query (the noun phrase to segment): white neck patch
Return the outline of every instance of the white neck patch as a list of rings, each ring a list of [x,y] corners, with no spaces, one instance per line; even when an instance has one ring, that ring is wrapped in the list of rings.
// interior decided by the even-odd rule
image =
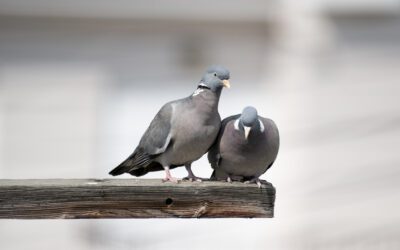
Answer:
[[[194,93],[193,92],[192,96],[196,96],[205,90],[203,89],[197,88],[199,89],[196,89]]]
[[[263,132],[264,132],[265,129],[263,123],[258,119],[260,127],[260,131]]]
[[[234,122],[234,126],[235,130],[240,130],[239,127],[239,119],[238,119]]]
[[[240,130],[239,127],[239,120],[241,119],[237,119],[236,121],[235,119],[234,126],[235,130]],[[258,120],[260,127],[260,131],[263,132],[264,132],[265,128],[262,122],[260,122],[262,121],[258,119]]]

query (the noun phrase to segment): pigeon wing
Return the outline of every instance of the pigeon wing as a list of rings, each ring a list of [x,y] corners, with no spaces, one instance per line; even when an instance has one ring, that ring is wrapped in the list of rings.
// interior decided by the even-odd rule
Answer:
[[[135,150],[127,159],[109,173],[112,175],[119,175],[127,172],[131,173],[131,172],[139,169],[148,167],[152,162],[153,159],[160,154],[162,154],[168,147],[172,140],[170,132],[171,130],[171,121],[173,110],[171,103],[166,103],[160,110],[156,115],[142,137],[139,144]],[[141,173],[144,171],[135,171],[134,176],[136,172]]]
[[[230,121],[235,120],[239,118],[240,114],[236,115],[234,115],[226,118],[223,120],[222,120],[220,129],[217,137],[215,141],[211,147],[210,147],[208,155],[208,160],[211,165],[213,169],[217,168],[219,163],[221,159],[219,148],[220,142],[223,134],[225,130],[226,126]]]
[[[156,155],[160,154],[164,152],[168,146],[171,139],[171,133],[170,135],[171,128],[172,108],[171,103],[167,103],[167,104],[163,106],[154,118],[142,137],[140,142],[137,148],[143,148],[144,152],[150,155]]]
[[[262,122],[265,129],[264,137],[265,135],[268,142],[270,142],[269,151],[271,154],[271,158],[267,167],[265,171],[266,171],[272,166],[276,159],[279,150],[280,142],[279,131],[274,121],[268,118],[266,118],[260,117],[260,121]]]

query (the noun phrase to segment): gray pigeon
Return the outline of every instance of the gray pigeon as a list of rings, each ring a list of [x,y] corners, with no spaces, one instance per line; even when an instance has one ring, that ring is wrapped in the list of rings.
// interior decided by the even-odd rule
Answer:
[[[188,97],[170,102],[164,105],[157,114],[144,134],[134,152],[123,162],[109,173],[114,176],[126,173],[136,176],[141,176],[152,171],[156,171],[165,170],[166,176],[164,181],[177,182],[177,179],[171,176],[170,169],[180,166],[185,166],[188,172],[188,180],[202,180],[194,175],[191,169],[191,163],[198,159],[207,152],[217,137],[221,123],[221,119],[218,110],[218,105],[221,92],[223,87],[230,87],[229,80],[230,74],[228,70],[221,66],[211,66],[206,71],[193,94]]]
[[[261,188],[261,184],[259,177],[271,167],[277,156],[279,148],[279,132],[274,122],[270,119],[258,116],[256,108],[250,107],[245,107],[241,114],[236,115],[225,118],[222,122],[220,131],[216,141],[210,149],[208,156],[209,161],[214,170],[211,179],[226,180],[229,182],[236,180],[256,183]]]

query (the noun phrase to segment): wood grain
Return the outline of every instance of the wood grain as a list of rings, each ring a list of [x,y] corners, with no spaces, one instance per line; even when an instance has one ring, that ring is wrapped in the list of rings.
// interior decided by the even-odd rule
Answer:
[[[273,217],[275,194],[275,188],[269,183],[264,183],[260,189],[254,184],[215,182],[210,181],[198,182],[164,183],[159,179],[34,179],[16,180],[2,179],[0,183],[0,218],[9,219],[68,219],[91,218],[236,218],[266,218]]]

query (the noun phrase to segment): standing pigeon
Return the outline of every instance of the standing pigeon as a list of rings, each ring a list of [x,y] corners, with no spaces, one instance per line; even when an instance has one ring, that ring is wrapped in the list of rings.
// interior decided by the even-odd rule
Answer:
[[[218,110],[218,105],[221,92],[223,87],[230,87],[229,81],[230,74],[228,70],[221,66],[211,66],[206,71],[193,94],[188,97],[170,102],[164,105],[157,114],[144,134],[134,152],[123,162],[109,173],[114,176],[126,173],[136,176],[141,176],[152,171],[156,171],[165,170],[166,176],[164,181],[177,182],[177,179],[171,176],[170,169],[180,166],[185,166],[188,173],[187,179],[192,180],[202,180],[194,175],[191,169],[191,163],[198,159],[207,152],[217,137],[220,128],[221,120]]]
[[[244,180],[248,182],[256,182],[259,187],[262,186],[259,177],[271,167],[277,156],[279,148],[279,132],[274,122],[270,119],[258,116],[256,108],[251,107],[245,107],[241,114],[236,115],[225,118],[222,122],[220,131],[217,139],[211,148],[208,154],[209,161],[214,170],[211,178],[219,180],[223,179],[230,182],[233,180]]]

